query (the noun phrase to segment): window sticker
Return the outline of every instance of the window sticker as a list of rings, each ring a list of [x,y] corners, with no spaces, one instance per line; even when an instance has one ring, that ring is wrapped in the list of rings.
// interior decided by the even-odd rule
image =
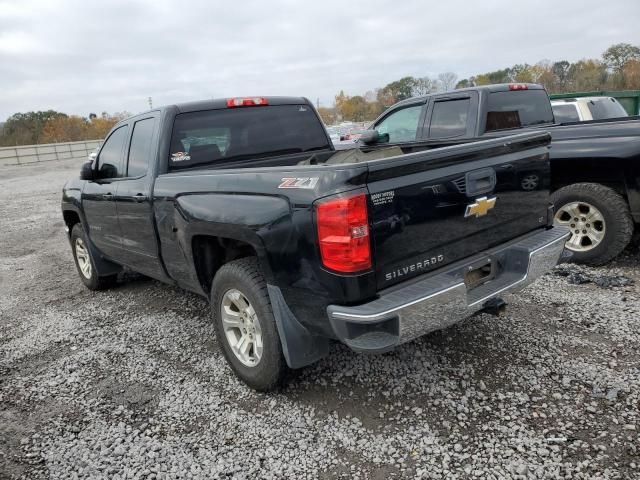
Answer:
[[[191,160],[191,159],[190,155],[186,152],[176,152],[171,155],[171,158],[172,162],[180,162],[187,161]]]

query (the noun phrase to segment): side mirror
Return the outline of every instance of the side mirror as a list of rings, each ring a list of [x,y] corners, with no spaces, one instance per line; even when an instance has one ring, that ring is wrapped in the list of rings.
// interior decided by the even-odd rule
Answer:
[[[90,181],[95,180],[96,175],[93,166],[93,161],[85,161],[87,162],[83,163],[81,168],[80,175],[80,179],[82,180],[86,180]]]
[[[389,141],[389,133],[380,134],[377,130],[373,129],[371,130],[366,130],[362,132],[360,136],[359,141],[365,144],[385,143]]]

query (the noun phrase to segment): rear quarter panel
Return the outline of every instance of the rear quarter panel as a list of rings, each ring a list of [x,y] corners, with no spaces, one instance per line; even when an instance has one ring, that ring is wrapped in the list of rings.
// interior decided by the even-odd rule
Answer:
[[[319,258],[313,214],[313,202],[319,198],[365,187],[366,166],[350,166],[343,168],[315,166],[314,167],[228,170],[224,171],[196,171],[158,176],[154,192],[154,211],[161,243],[162,256],[169,274],[182,286],[208,296],[199,283],[193,258],[192,244],[195,236],[204,235],[240,240],[250,244],[256,251],[267,282],[280,288],[296,317],[318,322],[317,329],[322,332],[326,326],[325,306],[331,302],[347,303],[375,295],[375,276],[373,271],[351,276],[338,276],[324,269]],[[278,188],[286,178],[317,178],[314,188]]]

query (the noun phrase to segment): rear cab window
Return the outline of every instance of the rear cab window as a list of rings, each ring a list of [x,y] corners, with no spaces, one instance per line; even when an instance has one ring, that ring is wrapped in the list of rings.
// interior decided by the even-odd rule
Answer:
[[[587,106],[592,115],[592,119],[596,120],[614,118],[627,117],[628,115],[626,111],[615,99],[606,97],[599,99],[592,99],[587,102]]]
[[[196,166],[207,165],[215,166],[247,160],[330,149],[329,141],[323,125],[309,105],[271,105],[209,110],[178,114],[175,118],[170,148],[169,169],[174,170]]]
[[[546,124],[554,124],[554,118],[550,102],[545,90],[529,89],[530,90],[504,91],[493,92],[488,95],[486,125],[485,132]]]

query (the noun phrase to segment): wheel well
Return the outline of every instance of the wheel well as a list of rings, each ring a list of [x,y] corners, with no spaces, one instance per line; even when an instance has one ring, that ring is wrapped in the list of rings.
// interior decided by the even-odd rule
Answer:
[[[63,212],[63,218],[65,223],[69,230],[69,232],[71,231],[75,224],[80,223],[80,219],[79,215],[75,212],[70,210],[66,210],[64,211]]]
[[[252,256],[257,256],[257,252],[253,246],[243,241],[223,237],[199,235],[193,238],[192,243],[192,247],[194,266],[198,276],[198,279],[206,293],[209,291],[214,277],[219,268],[226,263],[241,258]]]
[[[617,159],[595,158],[580,158],[578,159],[554,159],[551,163],[551,191],[555,191],[562,187],[577,183],[595,183],[607,186],[626,198],[627,194],[624,179],[621,169],[611,168],[618,163]]]

